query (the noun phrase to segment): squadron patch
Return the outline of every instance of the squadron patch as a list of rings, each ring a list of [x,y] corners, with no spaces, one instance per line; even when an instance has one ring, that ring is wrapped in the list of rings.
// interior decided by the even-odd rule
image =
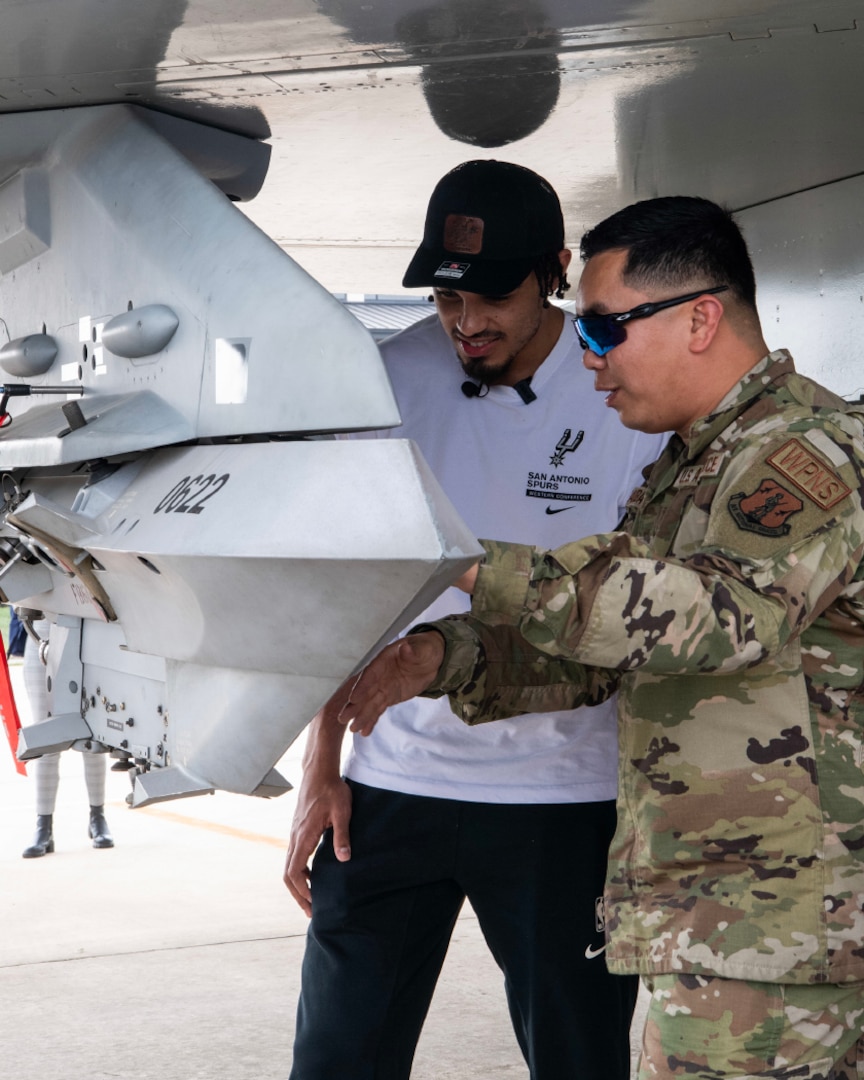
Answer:
[[[803,509],[803,502],[796,496],[770,478],[765,478],[751,495],[741,491],[731,496],[728,503],[729,512],[739,527],[744,530],[772,537],[787,535],[791,529],[787,519]]]
[[[851,493],[851,489],[842,479],[796,439],[791,439],[766,459],[768,463],[821,508],[827,510],[835,505]]]

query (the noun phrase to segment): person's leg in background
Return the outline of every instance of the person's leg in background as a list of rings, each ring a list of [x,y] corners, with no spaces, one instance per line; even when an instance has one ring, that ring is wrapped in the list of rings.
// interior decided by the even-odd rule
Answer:
[[[36,785],[37,826],[33,842],[22,853],[24,858],[37,858],[54,851],[53,819],[59,782],[60,753],[44,754],[29,765]],[[88,832],[95,848],[109,848],[115,845],[105,818],[104,809],[107,762],[106,755],[85,752],[83,752],[85,780],[90,810]],[[48,719],[48,700],[44,665],[40,659],[38,643],[28,635],[23,659],[23,676],[33,724]],[[48,634],[49,624],[47,620],[39,620],[34,623],[34,629],[41,639]]]

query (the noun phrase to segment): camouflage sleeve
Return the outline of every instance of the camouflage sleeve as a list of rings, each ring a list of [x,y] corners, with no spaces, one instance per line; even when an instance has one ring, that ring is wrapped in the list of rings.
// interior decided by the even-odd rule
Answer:
[[[514,625],[488,626],[469,615],[460,615],[416,626],[409,633],[416,633],[434,629],[445,638],[445,655],[435,683],[423,696],[438,697],[448,694],[452,710],[467,724],[474,725],[527,713],[567,710],[584,705],[595,705],[611,696],[617,688],[618,674],[608,670],[589,668],[569,658],[557,658],[532,647]]]
[[[701,542],[692,555],[658,558],[651,543],[620,532],[592,536],[550,552],[486,541],[488,557],[479,574],[471,612],[484,623],[516,625],[527,642],[542,652],[620,671],[641,668],[667,674],[735,671],[775,654],[835,600],[852,579],[864,553],[864,517],[860,497],[862,460],[858,451],[832,442],[820,428],[808,435],[757,442],[733,455],[709,505],[691,510],[702,515]]]

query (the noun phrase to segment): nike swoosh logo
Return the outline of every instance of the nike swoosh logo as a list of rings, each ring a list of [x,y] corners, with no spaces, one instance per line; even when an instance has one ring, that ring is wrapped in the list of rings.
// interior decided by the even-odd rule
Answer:
[[[604,945],[596,949],[589,946],[585,948],[585,957],[590,960],[600,955],[604,952],[606,945]]]
[[[574,508],[574,504],[555,509],[548,506],[546,507],[545,512],[547,515],[551,515],[563,512],[570,509]]]

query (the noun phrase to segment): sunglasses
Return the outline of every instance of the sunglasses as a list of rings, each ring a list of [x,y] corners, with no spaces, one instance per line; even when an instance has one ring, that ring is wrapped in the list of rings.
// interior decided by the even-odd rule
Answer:
[[[727,290],[730,286],[722,285],[661,301],[644,303],[628,311],[622,313],[576,316],[573,321],[581,347],[599,356],[605,355],[615,347],[625,341],[627,336],[625,324],[631,320],[649,317],[662,310],[685,303],[707,294],[716,294]]]

